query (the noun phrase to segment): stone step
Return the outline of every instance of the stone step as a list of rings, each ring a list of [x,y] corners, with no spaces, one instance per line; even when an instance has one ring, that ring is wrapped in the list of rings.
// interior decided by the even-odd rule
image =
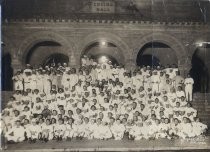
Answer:
[[[206,110],[210,110],[210,106],[206,106],[205,108]]]
[[[210,125],[209,121],[203,120],[201,118],[201,122],[207,125],[208,126],[210,126]]]
[[[205,110],[206,109],[198,109],[194,107],[193,108],[197,110],[197,113],[203,113],[210,112]]]
[[[200,101],[198,102],[189,102],[193,105],[205,105],[205,101]]]
[[[193,103],[192,102],[192,106],[205,106],[205,103],[195,103],[197,104]]]
[[[197,110],[197,114],[204,114],[202,113],[206,114],[205,113],[209,114],[209,111],[202,110],[198,110],[195,108]]]
[[[192,107],[203,108],[205,108],[205,105],[203,104],[196,104],[198,105],[193,104]]]
[[[195,105],[199,104],[203,104],[202,105],[205,103],[205,100],[201,100],[197,101],[194,101],[190,103],[194,105],[195,103]]]
[[[210,93],[194,93],[193,96],[193,98],[200,98],[198,99],[205,98],[210,98]]]
[[[202,110],[204,111],[199,111],[196,113],[201,114],[209,114],[210,116],[210,111],[208,111]]]
[[[204,105],[205,103],[205,101],[201,100],[203,101],[191,102],[192,105]]]
[[[205,107],[199,106],[191,106],[194,108],[198,110],[202,110],[205,111]]]
[[[207,119],[201,119],[203,118],[200,119],[202,123],[206,123],[204,124],[210,125],[210,121]]]
[[[205,106],[203,105],[192,105],[192,107],[201,108],[205,109]]]
[[[210,99],[209,97],[208,97],[193,97],[193,102],[205,100],[203,101],[208,100]]]
[[[198,112],[198,114],[197,112],[198,116],[210,116],[210,113],[208,112]]]
[[[198,115],[196,116],[203,120],[210,120],[210,115]]]
[[[209,112],[205,113],[206,112],[201,113],[201,112],[197,114],[199,118],[200,116],[200,118],[203,117],[207,117],[205,118],[210,119],[210,113]]]

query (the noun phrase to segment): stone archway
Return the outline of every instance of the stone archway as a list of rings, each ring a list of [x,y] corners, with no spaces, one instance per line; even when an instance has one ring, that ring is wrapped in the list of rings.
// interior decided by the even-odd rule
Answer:
[[[119,65],[124,65],[125,63],[125,58],[121,50],[117,46],[112,43],[108,42],[103,42],[105,44],[102,44],[102,42],[97,42],[92,44],[91,45],[86,47],[81,56],[85,55],[91,58],[97,60],[95,61],[99,62],[101,57],[106,58],[111,61],[112,61],[113,64]]]
[[[69,61],[69,57],[61,53],[54,53],[49,55],[43,60],[42,64],[43,66],[50,65],[54,64],[57,65],[60,63],[63,64],[64,63],[68,63]]]
[[[143,48],[144,45],[150,42],[157,42],[162,43],[167,45],[173,50],[174,50],[178,59],[178,66],[180,70],[182,75],[184,75],[187,66],[188,68],[190,63],[188,59],[190,59],[189,58],[186,50],[182,43],[176,38],[168,34],[160,33],[152,33],[150,34],[145,36],[138,41],[138,44],[135,45],[135,49],[133,50],[132,57],[133,59],[137,59],[136,58],[138,54],[140,49]]]
[[[172,49],[167,45],[166,44],[154,41],[146,44],[140,49],[138,54],[136,58],[136,64],[139,66],[148,66],[146,65],[152,66],[156,66],[160,65],[163,66],[172,65],[176,65],[178,64],[178,60],[175,51]]]
[[[210,60],[209,62],[210,54],[210,45],[208,44],[209,45],[198,47],[196,48],[192,56],[192,61],[191,59],[192,66],[191,71],[190,69],[189,73],[194,80],[194,88],[193,90],[194,92],[205,93],[209,92],[210,81],[209,80],[210,70],[209,72],[210,66]]]
[[[27,55],[32,47],[37,44],[42,42],[49,41],[58,43],[63,46],[63,50],[62,48],[61,53],[65,54],[71,58],[70,60],[71,62],[72,57],[74,54],[73,50],[75,50],[75,47],[73,42],[66,40],[67,39],[63,36],[53,32],[47,31],[42,31],[33,34],[26,38],[25,39],[21,44],[18,50],[17,54],[18,58],[21,62],[22,66],[24,66],[27,56]]]
[[[110,33],[104,32],[96,32],[98,33],[94,33],[87,36],[82,40],[84,41],[81,41],[81,45],[79,50],[80,50],[79,56],[77,58],[79,62],[82,55],[83,55],[87,48],[88,47],[93,44],[99,42],[103,41],[114,44],[115,45],[119,48],[120,52],[124,58],[124,64],[126,63],[129,58],[130,60],[130,56],[131,56],[129,52],[131,50],[127,44],[119,37]]]

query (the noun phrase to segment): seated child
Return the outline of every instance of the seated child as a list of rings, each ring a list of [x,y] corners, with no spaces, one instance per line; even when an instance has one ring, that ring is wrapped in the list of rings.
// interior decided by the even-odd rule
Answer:
[[[17,120],[15,126],[11,126],[13,127],[7,131],[9,132],[6,132],[5,136],[8,142],[15,142],[15,143],[24,141],[25,139],[25,130],[23,126],[21,126],[21,124],[20,120]]]

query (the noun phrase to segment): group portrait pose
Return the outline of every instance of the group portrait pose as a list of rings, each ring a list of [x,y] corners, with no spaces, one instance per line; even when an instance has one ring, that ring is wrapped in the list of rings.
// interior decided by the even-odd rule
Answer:
[[[25,69],[20,70],[13,76],[14,88],[14,92],[7,103],[1,114],[2,134],[9,143],[14,143],[26,141],[33,143],[39,140],[46,142],[53,140],[59,141],[66,140],[70,141],[74,138],[79,140],[84,139],[90,139],[110,140],[108,139],[121,140],[125,139],[134,140],[140,140],[144,139],[153,140],[161,138],[173,139],[182,138],[180,139],[195,138],[205,135],[207,129],[207,125],[203,124],[197,116],[197,110],[192,107],[193,97],[193,87],[194,81],[189,75],[185,78],[181,76],[179,70],[175,65],[161,66],[146,66],[138,67],[130,72],[122,66],[113,65],[111,61],[101,63],[97,63],[94,59],[84,56],[81,60],[81,67],[77,68],[69,67],[67,63],[50,64],[44,67],[33,67],[28,64]]]

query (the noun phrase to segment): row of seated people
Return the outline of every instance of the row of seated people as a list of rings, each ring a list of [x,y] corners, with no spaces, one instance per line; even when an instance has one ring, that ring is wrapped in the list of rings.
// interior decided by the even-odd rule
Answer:
[[[27,102],[26,102],[23,110],[13,110],[14,114],[10,115],[9,111],[12,106],[4,110],[3,124],[5,123],[5,131],[5,135],[9,141],[19,142],[26,139],[26,137],[32,141],[36,141],[38,139],[45,139],[45,141],[52,140],[53,138],[58,140],[63,139],[71,139],[74,137],[85,137],[89,139],[106,139],[113,138],[120,141],[127,133],[131,139],[139,140],[143,138],[147,139],[152,138],[172,138],[179,137],[184,139],[188,137],[197,137],[203,134],[207,128],[204,124],[200,123],[198,118],[196,118],[196,110],[192,108],[190,103],[181,107],[179,102],[177,102],[175,107],[169,104],[164,106],[158,105],[159,101],[155,99],[156,107],[149,102],[147,104],[132,102],[129,104],[122,105],[118,103],[109,104],[108,109],[100,105],[94,100],[91,106],[85,106],[86,103],[83,98],[84,106],[79,106],[72,101],[71,105],[63,106],[58,103],[57,108],[50,105],[49,106],[45,105],[41,111],[38,107],[36,112],[32,113],[31,112]],[[41,100],[38,97],[37,100]]]

